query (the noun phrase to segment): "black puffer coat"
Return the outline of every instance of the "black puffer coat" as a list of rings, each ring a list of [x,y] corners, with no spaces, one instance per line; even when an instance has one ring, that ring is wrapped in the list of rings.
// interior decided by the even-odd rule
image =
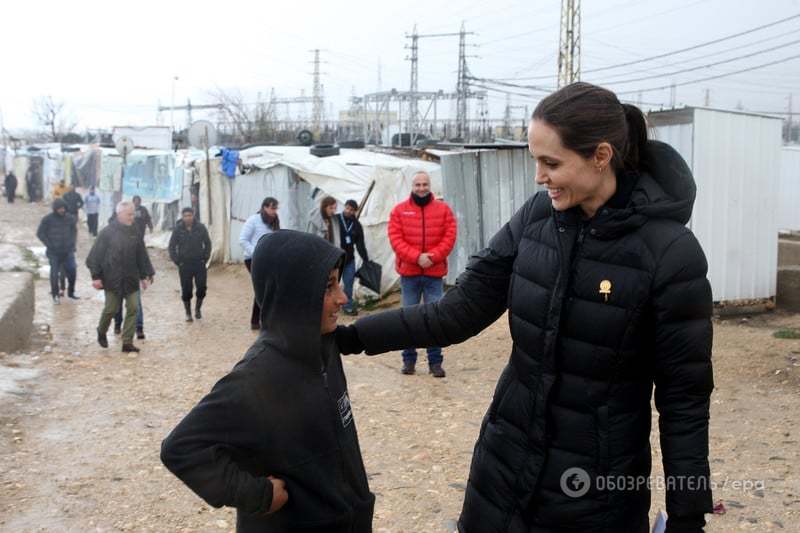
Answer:
[[[459,527],[462,532],[585,531],[646,531],[650,497],[646,481],[651,469],[651,393],[655,384],[655,403],[660,414],[661,448],[668,484],[666,508],[673,528],[681,518],[702,526],[702,514],[712,512],[708,459],[708,412],[712,387],[712,299],[704,254],[686,223],[691,215],[696,189],[691,173],[679,155],[666,144],[651,142],[648,147],[651,172],[623,175],[616,196],[590,220],[583,222],[578,209],[555,213],[545,192],[536,195],[492,238],[489,247],[474,257],[454,289],[436,304],[405,308],[361,319],[356,324],[357,334],[369,354],[410,346],[444,346],[464,341],[494,322],[507,308],[513,347],[509,362],[501,376],[476,444]]]
[[[65,202],[60,199],[56,199],[53,203],[52,207],[53,211],[44,217],[41,221],[37,230],[37,236],[42,243],[46,246],[47,254],[63,255],[75,251],[76,247],[77,233],[77,221],[76,217],[68,212],[62,215],[57,212],[58,209],[67,207]]]
[[[237,533],[371,533],[374,502],[364,468],[343,367],[333,335],[320,333],[324,296],[330,273],[345,253],[318,237],[285,229],[262,237],[255,249],[252,265],[253,283],[265,329],[241,361],[185,417],[162,443],[161,459],[168,469],[211,505],[237,507]],[[285,480],[289,497],[288,504],[276,513],[267,515],[274,497],[268,475]]]

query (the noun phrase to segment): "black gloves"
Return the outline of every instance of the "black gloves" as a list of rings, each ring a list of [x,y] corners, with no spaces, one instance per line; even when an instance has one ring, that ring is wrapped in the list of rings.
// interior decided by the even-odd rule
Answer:
[[[703,515],[697,515],[699,516],[683,517],[669,517],[667,521],[666,533],[703,533],[706,522]]]
[[[365,348],[358,335],[357,329],[352,325],[347,326],[337,326],[335,333],[335,339],[341,354],[344,355],[355,354],[363,352]]]

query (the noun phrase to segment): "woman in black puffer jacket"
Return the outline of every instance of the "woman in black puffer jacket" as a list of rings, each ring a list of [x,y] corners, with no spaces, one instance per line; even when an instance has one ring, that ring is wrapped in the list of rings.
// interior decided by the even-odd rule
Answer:
[[[510,359],[499,380],[475,448],[459,529],[463,532],[648,532],[651,415],[650,398],[655,387],[667,496],[668,532],[702,532],[705,514],[712,511],[708,458],[709,397],[712,391],[712,299],[704,253],[687,225],[697,191],[690,170],[676,151],[664,144],[648,140],[644,115],[635,107],[621,103],[612,92],[586,83],[574,83],[540,101],[529,126],[529,147],[537,162],[536,182],[547,188],[530,199],[471,261],[454,288],[438,303],[390,311],[365,318],[336,332],[342,353],[378,353],[409,347],[444,346],[464,341],[494,322],[507,309],[513,344]]]

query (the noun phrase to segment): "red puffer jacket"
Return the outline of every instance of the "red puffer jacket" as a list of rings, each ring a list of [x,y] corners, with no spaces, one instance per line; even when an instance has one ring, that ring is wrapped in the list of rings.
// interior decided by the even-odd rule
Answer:
[[[451,210],[445,202],[434,198],[424,207],[418,206],[410,196],[406,201],[399,203],[392,211],[389,222],[388,233],[391,245],[396,255],[396,270],[402,276],[417,276],[444,277],[447,273],[447,258],[454,246],[457,233],[457,223]],[[417,262],[421,253],[430,253],[433,264],[430,268],[422,269]]]

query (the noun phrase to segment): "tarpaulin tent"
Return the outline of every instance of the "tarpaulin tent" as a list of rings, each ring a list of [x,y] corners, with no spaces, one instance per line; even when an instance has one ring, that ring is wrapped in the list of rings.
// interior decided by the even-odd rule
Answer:
[[[342,208],[346,200],[353,199],[361,204],[371,187],[370,195],[362,207],[360,220],[364,228],[366,245],[371,259],[382,266],[381,292],[386,293],[400,280],[394,266],[395,257],[387,236],[387,226],[390,213],[394,206],[410,194],[412,177],[420,170],[426,171],[431,177],[432,190],[437,196],[441,196],[441,173],[439,164],[418,159],[406,158],[363,150],[341,149],[340,155],[321,158],[310,154],[307,147],[270,146],[247,149],[240,152],[243,167],[254,169],[253,173],[235,177],[233,187],[234,203],[243,207],[236,208],[237,218],[244,218],[243,214],[256,212],[264,196],[273,196],[283,203],[280,212],[282,227],[306,231],[310,211],[318,206],[321,198],[326,195],[334,197]],[[255,197],[249,204],[240,199],[246,194]],[[230,240],[238,240],[238,234],[229,231]],[[284,167],[292,171],[292,179],[287,171],[279,168]],[[262,171],[275,169],[270,175]],[[251,183],[239,185],[238,181],[247,181]]]

